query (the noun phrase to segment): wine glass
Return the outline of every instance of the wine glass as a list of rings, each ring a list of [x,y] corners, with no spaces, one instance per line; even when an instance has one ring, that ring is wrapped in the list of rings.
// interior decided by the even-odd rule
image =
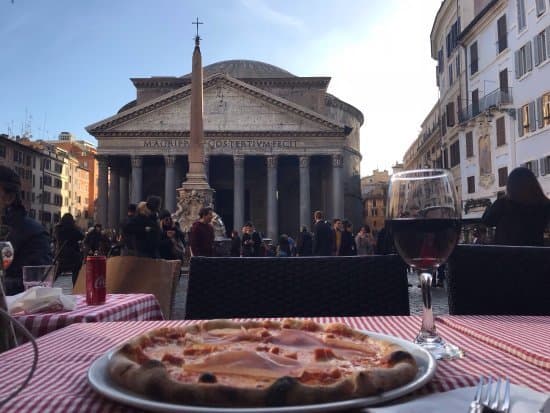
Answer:
[[[460,230],[460,212],[452,176],[447,170],[433,169],[400,172],[392,176],[388,193],[388,205],[386,213],[387,223],[397,251],[407,264],[418,272],[422,290],[423,308],[423,317],[420,331],[415,339],[415,343],[429,350],[437,359],[446,358],[457,358],[462,356],[462,351],[457,347],[446,342],[437,334],[432,310],[431,289],[432,279],[438,267],[445,263],[458,241]]]

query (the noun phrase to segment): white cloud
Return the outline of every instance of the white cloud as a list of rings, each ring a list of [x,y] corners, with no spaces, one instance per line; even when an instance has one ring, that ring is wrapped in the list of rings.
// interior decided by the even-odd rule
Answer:
[[[288,15],[280,12],[276,10],[271,7],[263,0],[241,0],[242,4],[249,9],[269,21],[276,24],[290,26],[297,28],[304,28],[304,24],[303,21],[294,16]]]

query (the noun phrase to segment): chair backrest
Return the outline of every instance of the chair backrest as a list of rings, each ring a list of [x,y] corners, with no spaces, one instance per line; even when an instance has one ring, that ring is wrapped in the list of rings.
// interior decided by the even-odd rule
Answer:
[[[550,315],[549,297],[550,293],[550,248],[542,247],[500,246],[490,245],[458,245],[449,259],[448,289],[449,293],[449,314],[536,315]]]
[[[171,261],[141,257],[129,256],[115,256],[107,259],[106,289],[108,293],[149,293],[154,294],[160,304],[163,314],[167,318],[171,318],[173,301],[179,277],[181,263],[178,261]],[[73,293],[78,294],[85,294],[86,290],[85,281],[86,265],[83,265],[73,289]]]
[[[185,319],[196,319],[262,317],[337,316],[388,315],[409,315],[409,305],[406,266],[397,255],[382,256],[330,257],[248,257],[244,258],[216,257],[192,257],[190,267]]]

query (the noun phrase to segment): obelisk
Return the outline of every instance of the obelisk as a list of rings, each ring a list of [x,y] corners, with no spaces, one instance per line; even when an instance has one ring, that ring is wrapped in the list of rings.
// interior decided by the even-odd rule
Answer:
[[[202,60],[200,48],[200,38],[198,34],[198,24],[202,24],[197,20],[197,34],[195,38],[195,46],[192,59],[191,104],[190,117],[190,136],[188,158],[189,169],[186,176],[186,180],[178,190],[178,204],[176,213],[174,214],[175,218],[180,224],[181,228],[184,232],[188,232],[192,224],[198,219],[198,215],[200,208],[208,206],[213,207],[213,190],[209,185],[205,175],[204,151],[203,108],[203,79]]]

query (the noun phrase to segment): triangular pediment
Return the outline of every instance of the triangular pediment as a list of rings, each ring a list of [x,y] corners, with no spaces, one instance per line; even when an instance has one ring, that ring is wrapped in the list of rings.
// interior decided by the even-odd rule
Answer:
[[[206,79],[203,86],[204,94],[203,116],[205,132],[238,131],[249,133],[268,131],[303,133],[333,133],[338,136],[346,131],[344,125],[339,125],[324,116],[309,109],[238,80],[226,74],[216,74]],[[135,106],[104,120],[91,125],[86,128],[91,135],[100,135],[144,130],[161,132],[189,131],[190,123],[191,85],[187,85],[148,102]]]

